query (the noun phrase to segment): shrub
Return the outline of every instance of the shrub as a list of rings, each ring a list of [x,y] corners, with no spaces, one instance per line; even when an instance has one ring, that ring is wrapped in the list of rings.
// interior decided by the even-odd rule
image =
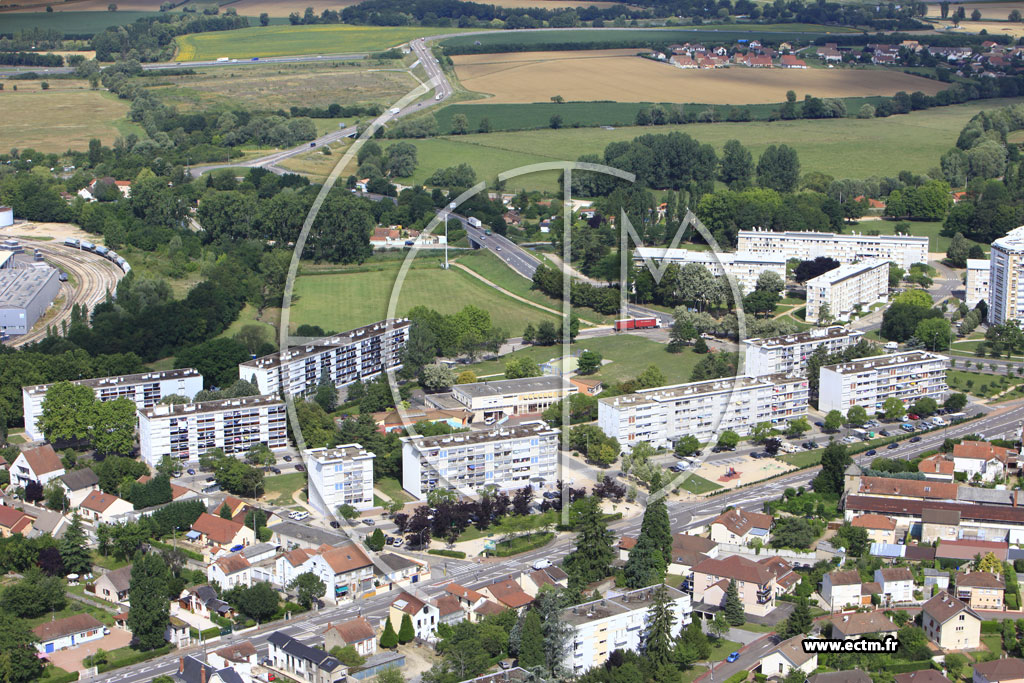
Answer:
[[[466,553],[462,551],[435,549],[430,549],[426,552],[430,554],[454,558],[457,559],[466,559]]]
[[[1015,610],[1019,610],[1019,603],[1018,596],[1014,594],[1006,594],[1005,599],[1006,605],[1008,609]]]

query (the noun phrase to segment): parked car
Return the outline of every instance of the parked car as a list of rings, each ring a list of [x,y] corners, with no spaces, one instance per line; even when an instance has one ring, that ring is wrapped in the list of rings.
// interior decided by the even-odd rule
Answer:
[[[291,462],[293,458],[289,455],[284,455],[283,458],[285,462]]]
[[[552,500],[560,498],[560,493],[556,491],[547,491],[542,494],[543,498],[550,500]]]
[[[817,443],[813,441],[805,441],[800,445],[805,449],[810,450],[814,449],[818,447]]]
[[[181,478],[183,475],[183,473],[179,471],[175,471],[177,472],[173,472],[172,476],[175,478]]]
[[[195,475],[196,473],[195,469],[191,468],[187,469],[187,474],[191,475]]]
[[[366,518],[362,520],[362,524],[369,526],[375,526],[375,522],[374,520],[369,518]]]
[[[271,467],[270,470],[272,472],[275,474],[281,474],[281,470],[279,468],[275,467]]]
[[[731,663],[736,661],[738,660],[740,656],[739,652],[733,651],[735,652],[730,653],[727,658],[727,662]]]
[[[331,520],[330,522],[330,526],[335,529],[341,528],[340,527],[340,523],[336,520]]]
[[[404,543],[403,539],[400,537],[396,537],[394,541],[393,547],[396,548],[401,548]]]
[[[915,436],[910,439],[911,444],[912,443],[916,443],[921,441],[923,437],[917,436]]]
[[[302,472],[306,470],[305,469],[304,465],[300,464],[296,464],[295,467],[296,471]]]
[[[885,437],[891,436],[891,433],[886,429],[882,429],[879,433],[880,436]]]
[[[673,472],[679,473],[684,471],[688,469],[688,466],[684,463],[674,463],[670,469]]]
[[[208,483],[211,483],[215,481],[215,477],[213,476],[209,476],[211,477],[207,477],[205,481]]]
[[[912,413],[911,413],[906,416],[911,420],[919,420],[920,416],[916,414]]]
[[[893,442],[887,446],[887,449],[891,450],[899,447],[899,443],[897,442]]]
[[[389,536],[385,536],[385,544],[388,545],[393,545],[395,538],[396,537]]]

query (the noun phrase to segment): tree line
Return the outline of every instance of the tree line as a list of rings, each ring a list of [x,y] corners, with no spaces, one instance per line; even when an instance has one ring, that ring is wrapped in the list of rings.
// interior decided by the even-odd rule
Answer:
[[[175,55],[174,37],[185,34],[238,29],[249,26],[248,19],[229,12],[219,16],[190,16],[186,14],[163,14],[141,18],[128,25],[110,27],[91,36],[90,46],[96,53],[96,60],[110,62],[126,58],[130,55],[143,62],[168,61]]]

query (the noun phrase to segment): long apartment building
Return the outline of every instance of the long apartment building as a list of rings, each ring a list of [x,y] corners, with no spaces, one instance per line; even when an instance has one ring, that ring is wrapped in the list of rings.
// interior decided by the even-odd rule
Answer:
[[[454,385],[451,396],[473,414],[474,418],[486,420],[539,415],[551,405],[566,396],[579,391],[576,386],[563,377],[555,375],[544,376]]]
[[[761,229],[739,230],[737,251],[761,255],[781,255],[786,259],[810,260],[822,256],[832,258],[842,263],[852,263],[866,259],[877,258],[893,262],[907,270],[913,263],[927,263],[928,238],[903,234],[874,236],[855,233],[845,234],[809,232],[777,232]]]
[[[598,408],[598,425],[607,436],[617,438],[622,447],[629,450],[638,442],[645,441],[656,447],[668,447],[683,436],[692,435],[705,442],[722,430],[730,429],[747,436],[756,424],[763,422],[779,425],[806,415],[808,404],[808,379],[793,375],[768,375],[755,378],[743,376],[703,381],[649,389],[631,394],[599,399]]]
[[[691,263],[705,266],[713,276],[731,275],[744,292],[752,292],[760,275],[766,271],[776,272],[785,282],[786,276],[786,258],[780,255],[758,254],[743,251],[731,252],[694,251],[683,249],[655,248],[650,247],[637,247],[634,252],[634,261],[636,265],[643,266],[645,256],[657,263],[670,263],[682,266]]]
[[[581,675],[592,668],[604,665],[612,651],[619,650],[640,652],[648,623],[650,610],[657,586],[652,586],[567,608],[561,610],[561,622],[571,629],[569,644],[563,656],[563,667],[575,677]],[[692,608],[690,596],[675,588],[666,585],[670,608],[674,616],[671,636],[676,637],[691,623]]]
[[[437,488],[454,488],[472,494],[489,485],[502,490],[512,490],[532,485],[538,488],[555,483],[560,431],[549,427],[540,421],[487,430],[430,437],[402,437],[403,488],[419,500],[424,500],[428,492]]]
[[[228,454],[246,453],[253,445],[264,443],[273,451],[287,447],[286,404],[275,395],[261,395],[196,403],[152,406],[138,409],[140,448],[142,458],[151,465],[156,466],[165,454],[180,460],[198,460],[199,456],[214,448],[221,448]]]
[[[946,375],[950,360],[945,356],[929,352],[911,351],[863,358],[851,362],[822,367],[820,371],[819,392],[819,406],[822,411],[838,410],[845,414],[852,405],[859,405],[870,411],[881,411],[885,400],[891,397],[899,398],[906,406],[919,399],[929,397],[941,403],[948,391]]]
[[[827,305],[829,312],[834,319],[847,319],[858,307],[886,300],[888,295],[888,276],[889,262],[881,259],[871,259],[858,263],[842,265],[807,281],[805,318],[810,322],[817,322],[822,315],[823,307]]]
[[[972,309],[982,300],[988,302],[990,287],[991,260],[979,259],[966,259],[965,304]]]
[[[1024,226],[1020,226],[992,243],[990,253],[989,293],[988,298],[988,321],[990,325],[997,325],[1014,320],[1024,320]]]
[[[339,506],[348,505],[360,511],[373,507],[373,462],[375,455],[358,444],[349,444],[328,448],[317,448],[304,451],[308,476],[309,503],[323,515],[335,514]]]
[[[106,401],[125,398],[133,401],[138,408],[152,407],[169,395],[181,395],[190,399],[203,389],[203,377],[195,368],[184,368],[171,370],[79,380],[73,381],[73,384],[90,387],[99,401]],[[32,439],[44,438],[37,424],[42,412],[42,404],[48,391],[54,384],[42,384],[22,387],[24,425],[27,435]]]
[[[314,390],[324,372],[338,388],[356,381],[372,379],[382,372],[401,367],[401,353],[407,343],[410,325],[408,318],[380,322],[292,347],[282,352],[243,362],[239,366],[239,378],[254,382],[262,394],[277,394],[282,392],[294,395],[304,395]]]
[[[753,377],[777,374],[805,373],[807,360],[819,348],[824,348],[828,354],[839,353],[857,344],[863,337],[863,331],[852,330],[842,326],[831,326],[826,328],[814,328],[802,333],[770,338],[755,338],[744,340],[745,350],[744,374]]]

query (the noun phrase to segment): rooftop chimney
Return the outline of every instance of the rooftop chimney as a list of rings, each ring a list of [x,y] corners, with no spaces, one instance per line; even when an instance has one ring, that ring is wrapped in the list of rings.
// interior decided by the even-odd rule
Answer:
[[[183,673],[184,666],[183,657],[179,657],[179,674]]]

